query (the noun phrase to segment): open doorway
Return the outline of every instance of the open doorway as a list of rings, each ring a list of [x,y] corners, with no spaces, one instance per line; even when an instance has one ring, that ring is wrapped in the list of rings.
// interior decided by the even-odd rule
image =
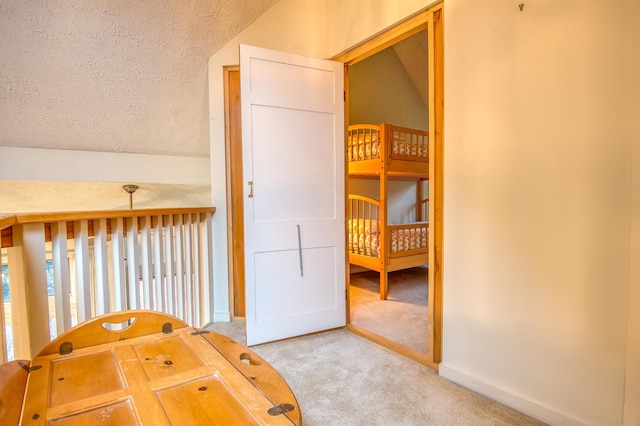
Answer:
[[[413,269],[418,274],[428,274],[428,298],[426,334],[428,345],[426,352],[414,351],[421,355],[413,358],[437,368],[440,361],[441,325],[441,285],[442,209],[442,23],[441,17],[442,8],[440,4],[418,14],[351,50],[332,59],[353,66],[364,59],[416,34],[425,31],[427,36],[428,76],[428,122],[430,132],[429,143],[429,172],[430,180],[423,187],[430,200],[425,217],[428,216],[430,225],[428,261],[429,268]],[[241,264],[243,240],[241,215],[242,206],[231,199],[233,195],[242,193],[242,162],[241,155],[234,158],[228,156],[233,150],[230,146],[236,143],[231,138],[234,119],[228,116],[233,113],[234,88],[230,86],[232,90],[225,91],[225,96],[227,119],[227,159],[229,209],[228,216],[231,221],[229,225],[230,283],[233,291],[234,316],[242,316],[244,291],[243,269]],[[237,76],[237,69],[229,68],[225,74],[225,86]],[[234,138],[240,143],[239,130]],[[230,173],[237,173],[237,178],[231,178]],[[349,81],[345,77],[348,91]],[[369,333],[369,338],[376,333]]]
[[[394,258],[395,264],[380,261],[381,267],[356,258],[356,264],[365,266],[373,271],[350,275],[353,281],[349,287],[355,291],[350,296],[350,330],[423,363],[436,368],[441,359],[442,301],[442,199],[443,177],[442,171],[443,83],[443,51],[442,24],[443,4],[438,4],[399,24],[346,53],[333,58],[346,63],[348,72],[347,80],[349,124],[371,121],[380,123],[398,121],[405,126],[421,128],[428,126],[428,166],[427,179],[423,179],[424,168],[411,176],[412,183],[380,179],[371,183],[356,182],[358,189],[365,192],[382,194],[379,204],[384,205],[382,227],[394,222],[428,221],[428,253],[426,257],[406,256],[407,262]],[[411,85],[411,100],[405,99],[411,106],[399,105],[403,100],[394,93],[384,93],[382,85],[389,88],[398,68],[404,71],[404,91]],[[377,312],[373,305],[384,306],[387,290],[395,288],[400,291],[393,306],[389,304],[387,313]],[[359,309],[359,298],[366,286],[370,288],[369,295],[371,306],[363,316],[353,310]],[[373,224],[372,215],[351,218],[359,223],[364,219],[364,226]],[[390,251],[391,231],[385,236],[387,246],[380,251]],[[369,104],[390,103],[372,112]],[[358,96],[353,101],[359,105],[351,106],[351,96]],[[361,84],[357,79],[363,75],[365,83]],[[379,288],[381,297],[377,298],[375,292]],[[363,147],[366,155],[367,135]],[[375,238],[370,235],[370,247]],[[402,208],[413,203],[407,211]],[[390,158],[385,158],[389,169]],[[365,111],[366,116],[360,116],[361,111]],[[356,68],[363,63],[362,69]]]
[[[348,139],[354,149],[365,152],[347,152],[350,166],[348,189],[349,197],[366,197],[380,207],[381,226],[373,226],[364,231],[348,225],[350,261],[350,323],[425,356],[428,352],[428,253],[427,249],[428,227],[428,142],[429,117],[428,66],[428,35],[425,29],[349,66],[348,120],[349,124]],[[375,142],[353,140],[371,137],[368,131],[375,132],[381,122],[389,124],[387,133],[380,133],[380,144],[386,144],[385,149],[378,150]],[[369,161],[367,154],[372,148],[380,162],[379,166],[371,160],[371,173],[357,172],[356,163]],[[361,250],[362,240],[377,241],[375,250]],[[370,267],[369,259],[361,259],[368,254],[375,256],[374,270],[361,267]],[[368,212],[348,212],[349,221],[353,215],[366,216]],[[358,209],[369,204],[359,202],[352,207]],[[368,126],[364,132],[360,132],[360,126]],[[406,167],[397,165],[406,162]],[[391,166],[395,174],[389,173]]]

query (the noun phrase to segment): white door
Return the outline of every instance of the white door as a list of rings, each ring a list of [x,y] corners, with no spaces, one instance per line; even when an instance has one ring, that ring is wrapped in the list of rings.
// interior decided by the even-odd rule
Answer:
[[[338,327],[345,325],[345,299],[344,138],[343,65],[336,62],[316,59],[249,46],[240,45],[240,67],[243,151],[246,290],[246,328],[247,344],[251,345]]]

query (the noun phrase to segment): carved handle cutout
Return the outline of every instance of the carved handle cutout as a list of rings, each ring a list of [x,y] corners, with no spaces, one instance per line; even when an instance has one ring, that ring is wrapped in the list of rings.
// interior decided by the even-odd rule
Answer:
[[[137,318],[133,317],[120,323],[115,323],[106,321],[102,323],[102,328],[107,331],[114,332],[124,331],[125,330],[130,327],[135,323],[136,319]]]
[[[253,359],[251,354],[244,352],[246,353],[242,353],[240,356],[241,361],[249,365],[256,365],[254,366],[261,365],[261,363],[260,362],[254,359]]]

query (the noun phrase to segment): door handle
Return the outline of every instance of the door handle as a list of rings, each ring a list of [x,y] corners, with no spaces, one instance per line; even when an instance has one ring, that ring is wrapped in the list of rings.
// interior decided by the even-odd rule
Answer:
[[[297,225],[298,241],[299,260],[300,266],[300,272],[302,278],[304,276],[303,271],[303,259],[302,255],[301,238],[301,233],[300,226],[299,224]]]

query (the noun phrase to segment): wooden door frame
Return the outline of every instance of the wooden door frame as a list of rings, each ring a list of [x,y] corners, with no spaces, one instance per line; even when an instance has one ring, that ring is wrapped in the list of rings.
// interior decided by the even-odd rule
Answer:
[[[429,210],[430,225],[428,282],[429,286],[429,299],[428,310],[429,326],[428,335],[429,347],[426,358],[416,359],[436,369],[442,358],[443,250],[443,105],[444,98],[443,61],[443,3],[440,2],[412,16],[366,41],[332,58],[345,64],[345,70],[352,65],[398,42],[424,30],[428,30],[429,115],[430,131],[429,156],[429,193],[430,197]],[[244,316],[244,276],[240,277],[234,270],[234,263],[244,262],[244,250],[234,250],[234,241],[244,240],[243,220],[235,221],[234,216],[238,211],[242,214],[242,205],[234,205],[233,195],[235,191],[232,183],[238,180],[232,176],[233,171],[240,171],[240,189],[242,189],[242,158],[232,158],[231,112],[233,107],[229,94],[229,75],[233,72],[239,72],[239,65],[223,67],[224,79],[225,130],[226,153],[228,234],[229,282],[233,289],[232,294],[233,316]],[[345,91],[348,91],[348,73],[345,71]],[[347,300],[347,320],[349,320],[349,300]],[[347,103],[345,103],[345,120],[347,120]],[[345,176],[345,185],[349,177]]]
[[[229,284],[232,289],[231,294],[232,316],[245,317],[245,286],[244,263],[243,175],[242,160],[242,143],[241,136],[239,88],[240,82],[239,65],[223,66],[224,103],[225,123],[225,153],[227,190],[227,222],[228,268]]]
[[[443,60],[443,3],[439,2],[384,31],[364,42],[331,59],[345,63],[346,68],[426,29],[428,36],[428,73],[429,95],[429,193],[430,201],[429,205],[430,237],[428,242],[429,256],[428,281],[429,285],[428,303],[428,351],[425,358],[411,351],[399,350],[414,359],[437,369],[442,359],[442,324],[443,250],[443,103],[444,99]],[[383,338],[358,330],[354,330],[359,334],[397,350],[397,346]],[[348,82],[345,82],[345,91],[348,86]],[[347,113],[344,120],[348,120]]]

